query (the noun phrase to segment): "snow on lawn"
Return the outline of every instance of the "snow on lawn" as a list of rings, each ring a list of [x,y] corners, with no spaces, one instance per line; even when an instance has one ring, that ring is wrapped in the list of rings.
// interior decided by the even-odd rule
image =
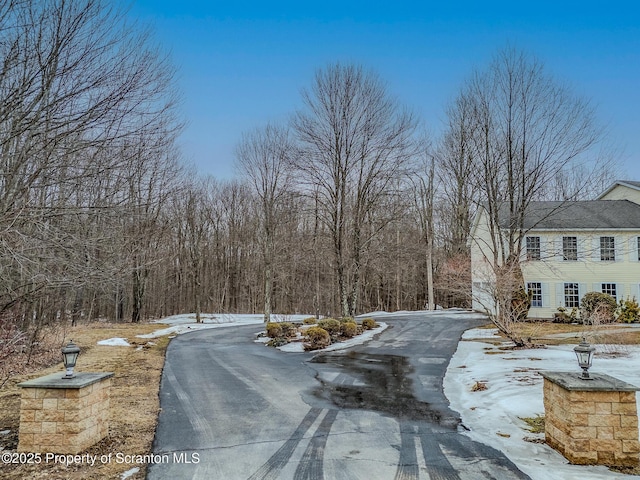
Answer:
[[[243,325],[260,325],[264,323],[264,316],[260,314],[201,314],[202,323],[197,323],[195,313],[170,316],[153,322],[151,322],[170,326],[166,328],[159,329],[151,333],[138,335],[136,337],[149,339],[169,335],[177,335],[198,330]],[[366,332],[350,340],[332,345],[324,350],[328,351],[342,349],[366,342],[385,329],[388,325],[379,321],[379,327]],[[273,314],[270,320],[276,322],[300,322],[313,315],[283,315]],[[113,338],[99,341],[99,345],[124,346],[130,346],[124,338]],[[293,352],[303,352],[302,342],[294,342],[278,348],[284,351]],[[264,336],[257,340],[266,343],[269,339]]]
[[[366,314],[358,315],[358,318],[374,317],[377,318],[385,318],[402,317],[402,316],[419,314],[429,316],[435,316],[444,315],[449,316],[452,314],[464,314],[464,317],[468,319],[487,319],[486,315],[479,313],[474,313],[464,309],[456,308],[443,309],[442,307],[438,306],[436,310],[407,311],[405,310],[392,312],[378,311],[370,312]]]
[[[98,346],[99,345],[116,346],[130,346],[130,345],[125,338],[116,337],[108,339],[97,341]]]
[[[528,426],[519,418],[533,417],[544,415],[543,396],[543,380],[538,371],[570,371],[579,376],[580,371],[572,345],[551,346],[545,349],[513,350],[499,350],[496,346],[478,341],[465,341],[465,339],[482,339],[494,337],[498,330],[486,329],[472,329],[465,333],[449,365],[444,381],[445,394],[450,402],[451,408],[460,413],[463,424],[471,430],[465,433],[470,437],[504,452],[516,465],[534,480],[571,480],[640,479],[640,476],[623,475],[609,471],[606,467],[570,465],[564,457],[547,445],[525,441],[524,437],[544,439],[544,434],[533,434],[524,429]],[[603,355],[601,346],[599,346],[590,372],[610,375],[640,387],[640,371],[635,367],[640,360],[640,346],[618,346],[621,356]],[[470,391],[476,381],[486,384],[487,390]],[[612,351],[609,345],[607,351]]]
[[[168,324],[172,326],[148,334],[136,335],[140,338],[154,338],[170,334],[176,335],[197,330],[223,327],[236,325],[249,325],[253,324],[257,325],[265,323],[263,314],[201,314],[202,323],[196,323],[196,317],[194,313],[170,316],[152,323]],[[279,315],[273,314],[270,321],[287,321],[291,322],[298,321],[300,322],[311,315]]]

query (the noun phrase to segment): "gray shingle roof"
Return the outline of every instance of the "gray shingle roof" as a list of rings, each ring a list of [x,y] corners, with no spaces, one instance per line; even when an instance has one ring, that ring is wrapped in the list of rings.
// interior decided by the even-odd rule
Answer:
[[[531,202],[524,220],[524,229],[531,229],[622,229],[627,228],[640,229],[640,205],[627,200],[595,200],[591,201],[569,201],[565,202],[553,201],[547,201]],[[502,210],[500,217],[500,222],[503,229],[508,226],[507,210]]]

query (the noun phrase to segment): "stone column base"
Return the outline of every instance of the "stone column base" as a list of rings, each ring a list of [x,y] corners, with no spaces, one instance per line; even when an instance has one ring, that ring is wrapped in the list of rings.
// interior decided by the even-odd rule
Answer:
[[[21,383],[21,401],[18,452],[77,454],[101,440],[108,434],[108,426],[111,378],[114,373],[79,373],[70,379],[62,379],[64,373],[60,372]]]
[[[544,379],[545,441],[574,464],[595,464],[611,466],[634,467],[640,465],[640,443],[638,439],[638,421],[636,403],[636,392],[638,388],[608,375],[600,374],[592,374],[593,380],[581,380],[578,373],[555,372],[541,372]]]

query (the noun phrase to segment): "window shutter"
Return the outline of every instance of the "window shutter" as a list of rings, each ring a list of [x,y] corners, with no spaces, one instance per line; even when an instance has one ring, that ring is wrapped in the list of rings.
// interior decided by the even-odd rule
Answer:
[[[588,285],[585,283],[579,283],[578,287],[579,295],[579,301],[581,301],[583,296],[587,293]]]
[[[600,239],[598,236],[594,236],[592,242],[592,257],[593,261],[600,261],[601,259],[600,244]]]
[[[581,261],[585,259],[584,249],[583,240],[580,236],[576,236],[576,251],[577,261]]]
[[[635,298],[635,299],[637,302],[640,298],[640,284],[636,283],[631,285],[631,298]]]
[[[546,283],[541,283],[542,295],[542,306],[544,307],[548,307],[551,305],[549,295],[549,285]]]
[[[562,238],[560,235],[559,237],[555,237],[554,246],[554,259],[557,261],[562,262],[563,260],[563,243]]]
[[[551,252],[548,251],[549,247],[549,243],[544,237],[540,237],[540,259],[543,261],[550,259],[552,256]]]
[[[592,289],[591,291],[597,292],[601,292],[602,290],[602,284],[601,282],[599,283],[593,283],[592,285]]]
[[[556,304],[563,307],[565,306],[564,289],[564,283],[557,283],[556,286]]]
[[[636,236],[631,236],[629,240],[629,252],[630,258],[629,260],[633,262],[638,262],[639,260],[638,240],[640,237]]]
[[[615,236],[614,238],[615,246],[615,261],[617,262],[621,262],[625,260],[625,253],[624,242],[623,237],[619,236]]]
[[[624,291],[625,285],[622,283],[616,283],[616,299],[618,302],[623,299],[627,298],[627,296],[625,290]]]

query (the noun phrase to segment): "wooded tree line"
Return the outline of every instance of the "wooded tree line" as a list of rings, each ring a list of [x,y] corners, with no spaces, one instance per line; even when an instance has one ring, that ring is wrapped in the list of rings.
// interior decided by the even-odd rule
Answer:
[[[516,51],[501,52],[487,70],[473,77],[449,107],[443,138],[427,140],[421,132],[421,120],[393,99],[379,76],[359,66],[334,64],[318,71],[288,124],[259,126],[238,140],[237,161],[241,177],[229,182],[201,176],[182,164],[175,140],[181,129],[173,67],[148,36],[127,23],[121,12],[100,0],[37,2],[33,0],[10,0],[0,4],[0,163],[0,310],[5,320],[24,329],[61,321],[136,321],[187,312],[301,313],[346,316],[377,310],[420,309],[436,305],[470,307],[470,277],[467,238],[478,202],[511,200],[516,216],[522,199],[573,198],[588,194],[589,149],[598,143],[599,136],[590,107],[555,85],[535,60]],[[538,90],[537,80],[544,80],[552,90]],[[517,89],[529,80],[534,87]]]

